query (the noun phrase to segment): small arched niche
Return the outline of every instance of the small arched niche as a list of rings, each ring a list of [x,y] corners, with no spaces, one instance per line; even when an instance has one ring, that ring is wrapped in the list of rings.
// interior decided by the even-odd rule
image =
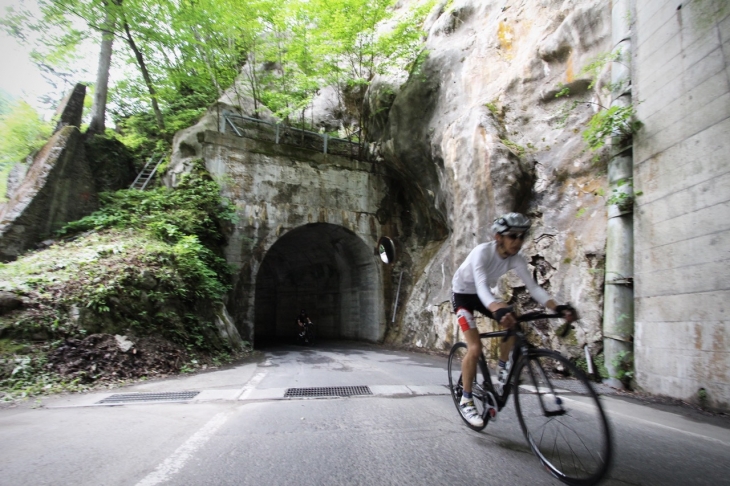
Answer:
[[[293,341],[297,331],[296,317],[303,308],[315,324],[318,340],[327,339],[378,341],[382,339],[384,320],[382,316],[382,298],[378,260],[372,249],[356,234],[340,226],[324,223],[315,223],[296,228],[283,235],[266,253],[256,277],[254,339],[256,347]]]

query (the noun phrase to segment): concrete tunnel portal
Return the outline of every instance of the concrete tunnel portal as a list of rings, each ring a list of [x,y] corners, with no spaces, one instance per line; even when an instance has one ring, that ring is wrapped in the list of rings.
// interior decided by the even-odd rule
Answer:
[[[318,339],[364,340],[374,342],[382,339],[384,322],[379,261],[374,252],[359,236],[341,226],[324,223],[312,223],[293,229],[278,239],[266,253],[256,277],[254,331],[254,342],[256,347],[293,341],[297,331],[295,319],[301,309],[305,309],[315,325]]]

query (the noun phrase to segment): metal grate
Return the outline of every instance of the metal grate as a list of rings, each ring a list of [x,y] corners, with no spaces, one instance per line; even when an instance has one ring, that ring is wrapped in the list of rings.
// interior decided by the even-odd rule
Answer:
[[[155,401],[177,401],[190,400],[200,393],[199,391],[189,391],[185,392],[150,393],[114,394],[98,402],[98,404],[121,403],[154,402]]]
[[[360,395],[373,395],[368,386],[340,386],[338,387],[324,387],[302,388],[288,388],[283,398],[325,397],[346,397]]]

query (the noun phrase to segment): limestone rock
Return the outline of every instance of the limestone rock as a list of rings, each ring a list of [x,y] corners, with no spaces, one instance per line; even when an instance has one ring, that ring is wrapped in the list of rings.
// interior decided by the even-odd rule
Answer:
[[[223,94],[217,103],[211,106],[195,125],[177,132],[173,139],[171,161],[163,180],[166,185],[175,187],[181,175],[190,171],[192,167],[191,161],[202,157],[202,141],[206,130],[217,131],[225,131],[231,129],[225,125],[224,114],[229,113],[253,117],[272,123],[276,121],[267,108],[254,104],[253,99],[245,95],[245,89],[240,78]]]
[[[327,86],[320,89],[304,112],[303,118],[314,127],[327,131],[331,131],[342,130],[345,126],[350,127],[354,126],[358,120],[346,108],[339,92],[332,86]]]
[[[229,314],[225,305],[220,303],[215,312],[216,315],[215,324],[218,329],[219,335],[222,340],[226,342],[234,349],[238,350],[242,349],[245,345],[232,318]]]
[[[134,343],[125,336],[116,334],[114,337],[118,346],[121,351],[125,353],[134,347]]]
[[[430,240],[440,240],[437,253],[407,242],[403,245],[413,251],[413,280],[399,326],[391,330],[387,340],[445,350],[453,340],[453,316],[449,309],[450,281],[455,269],[476,244],[490,239],[491,221],[503,212],[515,210],[529,214],[535,223],[523,252],[541,284],[561,301],[571,301],[584,316],[573,344],[557,342],[551,327],[534,336],[545,344],[574,353],[587,343],[594,348],[599,345],[602,302],[601,268],[605,241],[604,175],[579,135],[594,109],[581,105],[561,126],[560,109],[564,102],[554,96],[566,84],[574,95],[582,94],[600,101],[599,87],[588,89],[591,79],[579,73],[593,58],[610,50],[610,10],[606,2],[541,1],[502,5],[474,0],[454,1],[451,8],[436,7],[429,18],[428,59],[397,91],[379,140],[385,163],[411,183],[411,193],[420,195],[425,212],[435,219],[441,215],[450,230],[446,241],[430,234]],[[506,298],[517,298],[520,281],[505,280]]]

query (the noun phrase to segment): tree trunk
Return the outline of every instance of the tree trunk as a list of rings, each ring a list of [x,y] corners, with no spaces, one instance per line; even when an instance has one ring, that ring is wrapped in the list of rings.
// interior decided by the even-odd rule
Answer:
[[[142,73],[146,85],[151,98],[151,102],[156,121],[159,129],[161,130],[165,130],[165,126],[163,117],[159,107],[156,93],[142,54],[134,41],[128,24],[125,19],[124,28],[126,36],[126,41],[134,53],[139,67]]]
[[[115,20],[115,14],[109,4],[105,2],[106,10],[104,24],[102,30],[102,36],[94,96],[91,112],[91,121],[86,133],[89,134],[103,134],[105,130],[105,121],[106,105],[108,93],[108,84],[112,53],[112,46],[114,34]]]

